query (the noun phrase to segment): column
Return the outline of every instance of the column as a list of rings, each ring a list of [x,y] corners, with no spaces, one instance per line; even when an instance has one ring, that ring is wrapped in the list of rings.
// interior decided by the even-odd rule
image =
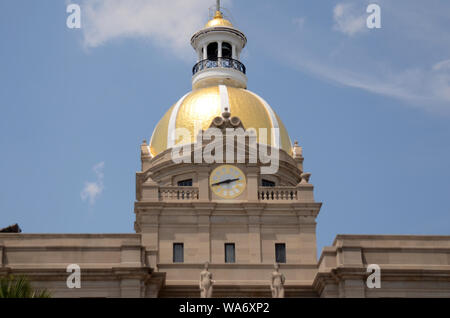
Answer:
[[[203,60],[206,60],[208,58],[207,53],[207,46],[206,43],[203,47]]]
[[[222,43],[224,42],[220,41],[218,43],[218,58],[222,58]]]
[[[236,55],[237,51],[236,53],[236,47],[233,43],[232,48],[232,57],[234,60],[238,60],[237,53]]]

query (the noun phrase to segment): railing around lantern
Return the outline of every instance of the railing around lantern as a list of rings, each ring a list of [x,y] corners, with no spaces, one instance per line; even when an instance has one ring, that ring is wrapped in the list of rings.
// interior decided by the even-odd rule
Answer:
[[[237,60],[231,59],[233,58],[225,58],[221,57],[223,58],[219,58],[212,60],[207,59],[199,62],[193,67],[193,75],[194,75],[199,72],[206,69],[217,68],[229,68],[237,70],[243,73],[244,74],[246,74],[246,68],[244,64]]]
[[[177,187],[169,186],[167,187],[160,187],[159,192],[159,196],[162,201],[175,201],[182,200],[187,201],[198,200],[199,198],[199,189],[196,187]]]
[[[298,196],[297,192],[297,188],[293,187],[260,187],[258,191],[258,199],[261,201],[293,201],[297,200]]]

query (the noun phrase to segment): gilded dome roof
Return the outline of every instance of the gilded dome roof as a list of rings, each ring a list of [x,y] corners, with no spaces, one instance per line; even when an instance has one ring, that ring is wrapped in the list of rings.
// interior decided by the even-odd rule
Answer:
[[[259,133],[259,128],[267,128],[267,143],[273,146],[278,146],[289,154],[292,154],[291,142],[286,129],[280,119],[268,104],[262,98],[246,89],[237,88],[220,85],[195,90],[187,94],[171,107],[157,125],[153,133],[150,144],[150,151],[153,157],[174,146],[174,142],[171,138],[176,128],[185,128],[189,130],[192,138],[191,142],[195,142],[194,126],[197,122],[198,129],[207,130],[215,117],[221,116],[221,115],[227,107],[232,116],[239,117],[242,123],[246,129],[253,128]],[[273,132],[271,128],[279,128],[279,136],[272,135]]]
[[[233,28],[233,26],[231,22],[223,18],[223,16],[221,12],[219,11],[217,11],[213,19],[208,22],[205,26],[205,28],[218,27],[229,27]]]

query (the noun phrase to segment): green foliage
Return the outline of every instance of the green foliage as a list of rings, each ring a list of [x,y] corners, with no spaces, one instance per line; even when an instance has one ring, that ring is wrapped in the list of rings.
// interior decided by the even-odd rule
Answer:
[[[49,298],[52,296],[48,290],[37,290],[33,289],[30,283],[26,277],[21,276],[16,278],[17,277],[11,276],[1,277],[0,280],[0,298]]]

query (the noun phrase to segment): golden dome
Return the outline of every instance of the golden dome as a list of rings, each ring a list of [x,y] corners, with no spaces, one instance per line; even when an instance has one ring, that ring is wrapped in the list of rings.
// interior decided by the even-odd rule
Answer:
[[[223,18],[223,16],[221,12],[220,11],[216,11],[216,13],[213,19],[208,22],[205,26],[205,28],[220,27],[229,27],[233,28],[233,26],[231,22]]]
[[[225,108],[228,108],[232,116],[239,117],[242,123],[246,129],[253,128],[259,133],[259,128],[267,128],[267,143],[273,146],[278,146],[292,156],[292,149],[291,142],[286,129],[280,119],[274,112],[270,106],[259,96],[245,89],[231,87],[220,85],[195,90],[187,94],[171,107],[157,125],[153,133],[150,144],[150,151],[153,157],[174,146],[174,142],[171,138],[176,128],[184,128],[190,131],[192,142],[196,141],[196,134],[194,134],[194,126],[197,122],[198,129],[207,130],[215,117],[221,116]],[[279,138],[271,134],[271,128],[279,128]]]

